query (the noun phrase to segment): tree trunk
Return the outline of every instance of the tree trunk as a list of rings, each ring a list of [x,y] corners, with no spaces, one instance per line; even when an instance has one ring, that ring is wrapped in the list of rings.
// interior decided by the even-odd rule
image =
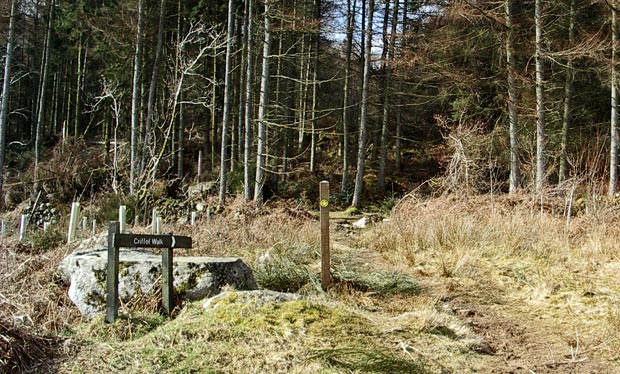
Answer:
[[[139,111],[139,96],[140,91],[141,59],[143,43],[143,26],[144,0],[139,0],[138,7],[138,23],[136,39],[136,48],[134,58],[132,94],[131,124],[130,161],[130,195],[134,195],[136,187],[136,182],[137,150]]]
[[[214,82],[212,86],[211,99],[211,113],[210,141],[210,156],[209,171],[213,171],[215,163],[215,148],[217,133],[216,115],[217,97],[217,58],[214,52],[212,64],[213,71],[212,74],[212,81]]]
[[[348,168],[349,170],[349,146],[350,142],[349,135],[349,123],[350,113],[349,106],[350,86],[351,64],[352,47],[354,24],[353,20],[354,18],[355,0],[352,6],[351,0],[347,0],[347,27],[345,63],[345,68],[343,90],[343,104],[342,115],[343,129],[342,172],[341,192],[347,192],[349,181]]]
[[[572,116],[572,100],[573,92],[574,70],[574,65],[572,56],[569,56],[566,67],[565,94],[564,103],[562,136],[561,149],[562,153],[560,158],[559,179],[560,184],[568,178],[568,151],[569,131],[571,126]],[[569,43],[569,48],[572,48],[574,44],[575,34],[576,0],[570,0],[569,27],[568,33]]]
[[[145,121],[143,146],[140,171],[144,171],[146,163],[146,155],[153,156],[154,149],[151,143],[152,124],[155,106],[157,83],[159,75],[159,65],[163,44],[165,13],[165,6],[166,0],[160,0],[160,9],[158,25],[157,43],[150,80],[147,104],[147,115]]]
[[[219,204],[223,205],[225,202],[227,178],[227,165],[228,135],[230,116],[230,105],[232,82],[232,59],[234,40],[233,30],[234,24],[234,4],[233,0],[228,0],[228,16],[227,39],[225,70],[225,78],[223,115],[221,137],[220,170],[220,179]]]
[[[83,52],[82,39],[82,34],[80,31],[80,35],[78,39],[78,46],[77,77],[76,90],[74,108],[74,136],[76,140],[79,135],[80,119],[80,114],[81,110],[80,106],[81,98],[82,76],[82,69],[83,63],[82,56]]]
[[[266,115],[269,93],[269,66],[270,62],[271,34],[271,30],[269,14],[269,4],[268,1],[265,5],[264,23],[265,25],[263,49],[263,64],[262,68],[260,93],[258,115],[258,131],[257,154],[254,193],[254,204],[259,207],[263,205],[263,186],[265,179],[265,161],[266,157],[265,153],[267,132],[266,125]]]
[[[619,140],[618,127],[618,73],[616,65],[617,63],[617,51],[618,35],[617,14],[616,1],[614,0],[612,8],[612,40],[611,85],[611,124],[610,165],[610,173],[609,188],[608,192],[609,196],[614,196],[617,188],[618,174],[618,144]]]
[[[514,193],[518,190],[520,181],[520,167],[519,152],[518,129],[517,97],[516,93],[515,70],[515,62],[513,42],[514,35],[513,16],[513,0],[506,0],[505,5],[505,12],[507,32],[506,37],[506,52],[507,70],[508,92],[509,137],[510,139],[510,172],[509,193]]]
[[[4,195],[3,191],[4,181],[4,165],[6,141],[6,132],[8,120],[8,114],[11,74],[11,68],[13,49],[15,21],[17,10],[17,0],[12,0],[11,7],[9,25],[9,32],[6,46],[4,72],[2,91],[0,98],[1,105],[0,106],[0,211],[4,210]]]
[[[185,127],[184,122],[184,106],[182,97],[181,93],[181,101],[179,105],[178,130],[177,159],[177,177],[182,179],[184,172],[183,162],[184,148],[184,131]]]
[[[299,95],[299,103],[297,108],[299,129],[298,132],[298,150],[302,152],[306,128],[306,111],[307,89],[308,80],[310,65],[310,60],[309,56],[306,56],[306,38],[305,33],[302,36],[301,44],[300,61]]]
[[[319,82],[318,81],[319,60],[320,52],[320,22],[319,22],[321,11],[321,0],[315,0],[315,20],[318,24],[316,33],[313,37],[314,45],[314,62],[312,94],[311,123],[311,151],[310,170],[313,174],[316,170],[316,153],[317,131],[318,117],[317,110]]]
[[[388,127],[390,108],[391,82],[392,68],[391,64],[394,59],[394,54],[396,34],[396,29],[398,17],[399,0],[395,0],[393,9],[391,30],[389,39],[388,41],[387,34],[384,38],[384,42],[387,42],[387,59],[385,67],[385,85],[384,92],[383,115],[382,121],[381,140],[380,157],[377,186],[379,192],[385,192],[385,178],[387,162],[387,150],[388,146],[387,142],[388,138]],[[386,3],[386,14],[388,11],[389,5],[389,0]],[[384,29],[384,33],[387,33],[387,21]]]
[[[233,145],[235,146],[233,154],[234,154],[231,158],[231,166],[230,170],[233,171],[234,167],[232,164],[234,157],[234,161],[237,165],[241,162],[242,152],[244,116],[245,103],[246,69],[247,47],[247,40],[246,36],[247,32],[247,22],[246,17],[248,16],[247,9],[247,2],[245,2],[243,18],[239,21],[238,34],[241,44],[240,54],[241,53],[238,77],[239,77],[238,95],[237,93],[238,101],[238,109],[236,140]]]
[[[45,113],[46,90],[49,65],[50,43],[52,28],[54,1],[51,1],[48,16],[48,25],[44,47],[44,51],[42,61],[42,77],[40,81],[40,87],[39,100],[37,112],[37,118],[35,134],[35,155],[33,176],[34,182],[34,189],[38,189],[38,178],[40,155],[40,145],[42,134],[43,121]]]
[[[368,113],[368,101],[369,81],[371,60],[372,38],[372,29],[374,9],[374,0],[368,0],[368,17],[365,42],[363,80],[362,91],[361,110],[359,128],[357,166],[357,171],[355,181],[355,187],[352,202],[353,207],[360,209],[361,205],[361,201],[363,184],[363,180],[365,168],[366,150],[367,117]]]
[[[246,34],[247,32],[246,53],[246,76],[244,126],[244,200],[248,202],[251,198],[252,185],[250,171],[251,173],[251,150],[252,116],[252,83],[254,79],[253,72],[253,61],[252,57],[253,45],[253,21],[252,16],[253,4],[253,0],[248,0],[246,4],[247,19]]]
[[[544,87],[543,58],[543,45],[542,4],[542,0],[535,0],[535,7],[536,41],[536,54],[535,58],[536,62],[536,117],[537,121],[536,142],[536,192],[541,194],[546,182],[546,144],[545,121],[545,100]]]

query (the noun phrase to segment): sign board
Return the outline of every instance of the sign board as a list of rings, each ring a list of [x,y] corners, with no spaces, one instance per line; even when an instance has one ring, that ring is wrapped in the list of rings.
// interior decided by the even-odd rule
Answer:
[[[133,247],[148,248],[192,248],[192,241],[190,237],[183,236],[167,235],[130,234],[114,234],[114,246],[118,247],[135,248]]]
[[[119,276],[119,250],[121,247],[130,248],[140,247],[141,248],[162,248],[162,287],[163,307],[166,314],[170,316],[174,307],[173,266],[173,248],[192,248],[192,238],[184,236],[164,235],[130,234],[124,234],[120,232],[120,226],[119,222],[111,222],[109,227],[108,236],[108,258],[106,282],[106,322],[113,323],[118,315],[119,294],[118,290]]]

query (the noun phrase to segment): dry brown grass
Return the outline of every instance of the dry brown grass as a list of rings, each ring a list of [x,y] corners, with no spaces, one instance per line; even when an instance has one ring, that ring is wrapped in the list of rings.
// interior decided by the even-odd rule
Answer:
[[[444,307],[478,309],[494,315],[495,321],[506,320],[541,334],[533,344],[547,344],[546,354],[536,349],[525,350],[520,365],[526,360],[533,369],[537,364],[549,371],[552,363],[573,360],[579,372],[590,372],[595,369],[610,373],[618,370],[616,353],[619,346],[618,306],[620,285],[617,281],[617,271],[620,267],[620,252],[616,243],[620,233],[619,206],[613,201],[601,199],[579,210],[569,222],[563,214],[564,200],[546,196],[542,213],[538,201],[522,195],[514,196],[495,196],[492,204],[489,196],[449,197],[427,201],[411,197],[401,202],[393,213],[390,222],[366,236],[363,243],[379,252],[396,266],[406,266],[424,284],[443,294],[434,305]],[[589,366],[575,362],[585,357],[593,365]],[[562,372],[568,368],[562,362],[554,372]]]

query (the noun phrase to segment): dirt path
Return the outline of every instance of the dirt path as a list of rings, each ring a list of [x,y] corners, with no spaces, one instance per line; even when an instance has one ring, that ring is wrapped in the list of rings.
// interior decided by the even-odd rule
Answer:
[[[620,373],[620,365],[609,358],[610,351],[605,349],[604,337],[580,337],[571,326],[566,326],[566,320],[560,321],[546,315],[543,306],[529,304],[524,300],[514,296],[514,290],[480,279],[471,279],[447,278],[426,274],[416,277],[422,285],[424,296],[438,301],[436,307],[450,312],[482,338],[484,342],[478,354],[483,355],[484,373],[529,373]],[[360,250],[359,238],[362,231],[349,229],[348,223],[334,230],[333,247],[338,251],[356,251],[371,260],[380,260],[381,254]],[[378,309],[377,313],[385,312]]]

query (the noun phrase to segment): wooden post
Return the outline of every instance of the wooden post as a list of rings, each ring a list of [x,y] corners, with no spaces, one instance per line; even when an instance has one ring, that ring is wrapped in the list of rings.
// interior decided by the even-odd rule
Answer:
[[[70,243],[75,237],[76,230],[78,218],[79,218],[80,210],[80,203],[75,201],[72,205],[71,209],[69,225],[67,237],[67,243]]]
[[[196,214],[197,216],[196,212],[191,212],[191,217],[190,221],[192,227],[193,226],[195,225],[196,218]]]
[[[154,209],[152,211],[152,234],[157,234],[157,211],[158,210]]]
[[[118,290],[119,256],[119,248],[115,246],[115,235],[120,232],[119,222],[110,222],[108,236],[108,251],[107,274],[106,282],[107,286],[106,301],[106,316],[105,321],[108,323],[113,323],[118,315]]]
[[[23,241],[25,237],[25,233],[27,228],[28,219],[28,215],[21,215],[20,223],[19,236],[19,241]]]
[[[93,219],[92,222],[92,236],[95,236],[96,234],[97,224],[96,219]]]
[[[173,248],[162,248],[162,286],[163,308],[167,316],[170,316],[174,307],[174,302],[173,298],[174,294],[173,279]]]
[[[126,206],[124,205],[120,205],[119,208],[119,217],[120,233],[124,233],[126,228]]]
[[[157,222],[156,229],[156,235],[160,235],[161,234],[162,226],[162,218],[158,216],[156,222]]]
[[[329,181],[320,181],[320,216],[321,238],[321,283],[323,290],[327,290],[331,284],[330,263],[330,249],[329,226]]]
[[[198,183],[200,183],[202,174],[202,158],[203,158],[202,154],[202,150],[199,150],[198,156],[198,160],[197,175]]]

